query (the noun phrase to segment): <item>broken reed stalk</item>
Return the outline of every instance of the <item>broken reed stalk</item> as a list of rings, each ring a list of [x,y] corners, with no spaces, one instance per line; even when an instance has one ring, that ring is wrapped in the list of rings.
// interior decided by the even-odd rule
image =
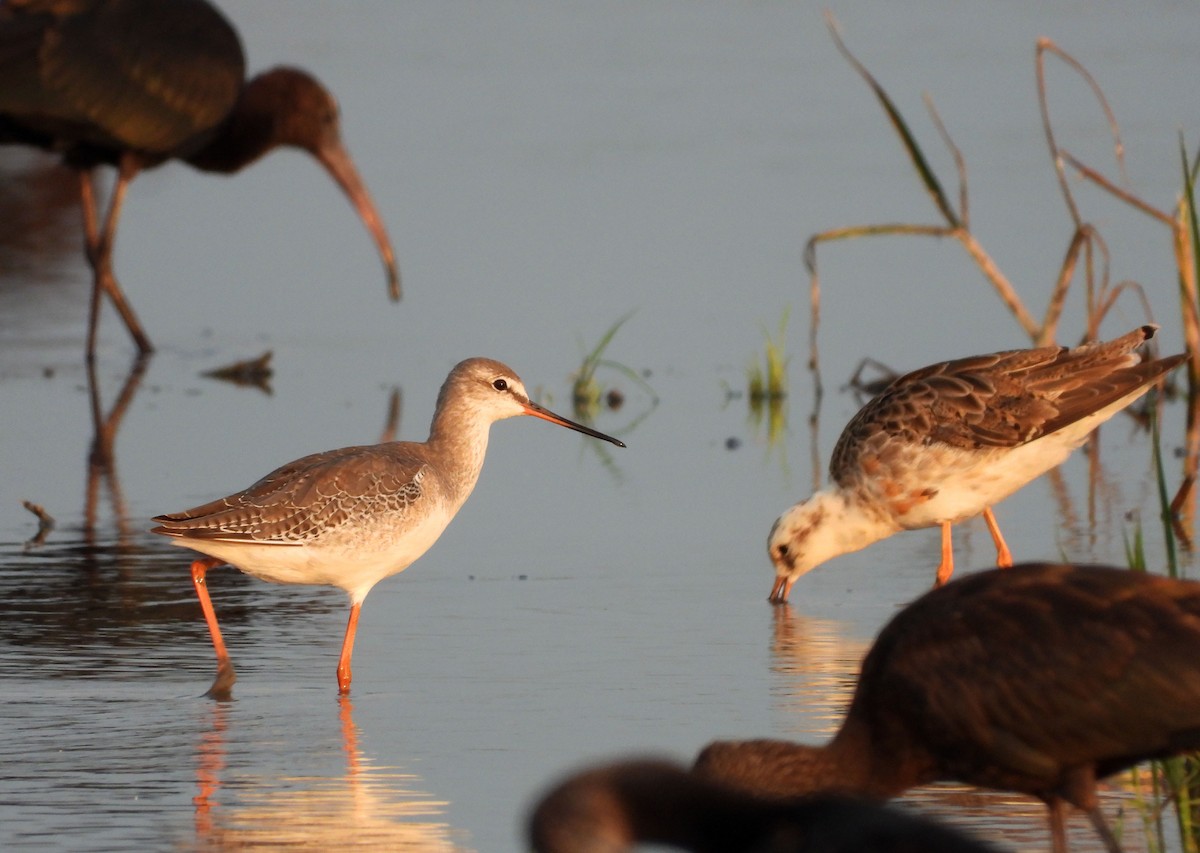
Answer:
[[[1171,228],[1179,282],[1183,331],[1189,358],[1189,388],[1194,399],[1200,391],[1200,289],[1197,285],[1197,259],[1200,255],[1200,228],[1190,214],[1194,209],[1193,188],[1200,159],[1188,166],[1185,152],[1185,193],[1174,215],[1162,212],[1071,156],[1056,140],[1047,95],[1045,57],[1055,56],[1085,80],[1108,121],[1116,164],[1122,181],[1126,180],[1125,151],[1115,114],[1094,77],[1076,60],[1047,38],[1039,39],[1035,53],[1038,97],[1044,131],[1062,196],[1075,228],[1041,322],[1037,321],[969,227],[966,162],[928,96],[924,99],[939,134],[953,156],[959,180],[959,212],[955,211],[904,118],[881,85],[846,46],[834,17],[826,12],[827,25],[838,50],[870,87],[899,137],[925,189],[946,224],[938,226],[897,223],[853,226],[828,230],[808,238],[803,258],[810,277],[810,366],[814,379],[815,407],[819,407],[823,391],[820,377],[818,339],[821,297],[816,248],[823,242],[886,234],[954,237],[959,241],[1035,346],[1053,344],[1071,282],[1079,271],[1084,281],[1087,310],[1085,339],[1097,340],[1100,324],[1124,294],[1130,293],[1140,301],[1148,319],[1153,319],[1142,286],[1127,280],[1111,286],[1108,279],[1109,252],[1098,231],[1082,219],[1065,172],[1068,167],[1138,210]],[[1189,421],[1187,482],[1194,482],[1200,463],[1200,424],[1194,425]],[[1191,496],[1181,491],[1179,497],[1187,501],[1187,518],[1195,512]]]
[[[40,505],[28,500],[22,500],[23,507],[35,515],[38,520],[38,529],[36,535],[25,543],[25,548],[32,548],[42,545],[56,524],[55,519]]]
[[[1035,50],[1039,100],[1046,136],[1064,200],[1077,228],[1083,225],[1065,173],[1066,164],[1086,180],[1128,205],[1171,229],[1176,266],[1180,278],[1182,324],[1186,347],[1189,354],[1189,388],[1194,396],[1200,388],[1200,298],[1197,290],[1195,260],[1197,240],[1195,225],[1191,215],[1195,167],[1188,167],[1186,151],[1181,140],[1184,164],[1184,192],[1173,214],[1161,210],[1077,159],[1056,142],[1050,117],[1045,78],[1045,55],[1052,54],[1078,73],[1092,90],[1108,121],[1113,142],[1114,155],[1122,185],[1128,183],[1123,144],[1115,115],[1097,82],[1083,65],[1047,38],[1041,38]]]
[[[837,49],[872,90],[901,141],[924,188],[945,224],[940,226],[899,223],[853,226],[820,232],[807,241],[804,260],[810,276],[810,367],[816,378],[818,403],[820,398],[818,338],[820,297],[815,248],[822,242],[885,234],[898,235],[952,236],[959,241],[1035,346],[1054,342],[1069,287],[1082,256],[1088,308],[1087,336],[1094,339],[1101,321],[1124,292],[1138,286],[1125,282],[1110,288],[1107,281],[1107,250],[1096,229],[1083,221],[1066,177],[1066,164],[1105,185],[1132,204],[1167,223],[1176,221],[1107,181],[1077,162],[1057,144],[1049,109],[1045,73],[1045,55],[1053,54],[1078,73],[1091,89],[1109,124],[1117,167],[1125,179],[1124,147],[1115,115],[1095,78],[1076,60],[1045,38],[1038,40],[1036,55],[1038,97],[1044,130],[1065,204],[1076,228],[1040,323],[1029,311],[1015,289],[970,229],[966,162],[928,95],[923,96],[935,127],[954,160],[959,180],[959,211],[955,210],[928,160],[900,112],[884,88],[846,46],[835,18],[826,12],[827,25]],[[1194,342],[1189,336],[1189,351],[1196,352],[1196,375],[1200,378],[1200,320],[1196,321]],[[1200,309],[1200,298],[1189,299],[1192,315]],[[1097,251],[1104,261],[1097,287]]]
[[[928,94],[923,97],[935,127],[954,160],[959,184],[959,210],[955,210],[923,151],[902,115],[884,88],[846,46],[835,18],[826,12],[827,25],[838,50],[872,90],[898,136],[924,188],[945,224],[937,225],[898,223],[844,227],[817,233],[806,242],[805,263],[810,276],[810,368],[814,374],[818,404],[821,396],[817,341],[819,328],[820,286],[816,260],[816,247],[823,242],[884,234],[952,237],[958,240],[1034,345],[1045,345],[1054,341],[1066,296],[1080,253],[1084,254],[1090,294],[1095,230],[1078,221],[1075,205],[1066,188],[1063,194],[1077,222],[1077,229],[1047,306],[1045,317],[1039,322],[1028,309],[1012,284],[970,229],[968,180],[965,160]],[[1047,136],[1053,149],[1055,145],[1042,83],[1042,100]],[[1091,81],[1110,119],[1119,148],[1119,135],[1111,112],[1095,84]],[[1066,187],[1061,162],[1055,161],[1061,183]],[[1111,307],[1112,300],[1105,295],[1098,301]]]

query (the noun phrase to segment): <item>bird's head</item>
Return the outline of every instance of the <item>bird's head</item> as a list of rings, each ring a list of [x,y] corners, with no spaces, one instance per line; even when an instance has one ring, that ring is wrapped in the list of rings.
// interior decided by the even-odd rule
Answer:
[[[829,559],[863,547],[875,539],[863,537],[859,528],[852,523],[853,519],[845,500],[836,491],[822,491],[785,511],[775,522],[768,537],[768,554],[775,570],[775,581],[769,600],[775,603],[785,603],[791,587],[798,578]]]
[[[277,146],[296,147],[308,152],[322,165],[350,200],[376,243],[385,267],[392,300],[400,299],[400,280],[394,252],[381,217],[341,138],[340,113],[336,99],[316,78],[300,68],[278,67],[257,75],[245,86],[237,111],[249,133],[259,133],[252,156],[257,157]]]

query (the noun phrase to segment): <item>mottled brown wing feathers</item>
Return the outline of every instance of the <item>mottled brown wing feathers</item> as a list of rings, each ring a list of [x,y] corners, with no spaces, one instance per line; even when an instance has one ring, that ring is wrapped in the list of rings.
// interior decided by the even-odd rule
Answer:
[[[866,406],[847,425],[834,450],[830,467],[831,475],[854,473],[856,460],[865,448],[877,448],[883,435],[910,444],[937,442],[965,449],[1013,447],[1057,431],[1117,401],[1156,380],[1185,359],[1182,355],[1141,363],[1133,351],[1153,334],[1154,327],[1148,325],[1110,342],[1073,347],[1048,347],[1003,352],[935,364],[900,377]]]
[[[281,467],[245,490],[183,512],[155,517],[160,524],[153,532],[184,537],[301,545],[318,533],[369,513],[403,512],[423,497],[424,463],[405,451],[403,442],[398,444],[352,447],[308,456]]]

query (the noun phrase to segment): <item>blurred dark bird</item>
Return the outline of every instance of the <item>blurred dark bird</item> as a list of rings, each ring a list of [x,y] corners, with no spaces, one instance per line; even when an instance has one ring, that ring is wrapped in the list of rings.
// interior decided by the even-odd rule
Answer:
[[[882,630],[864,660],[856,690],[841,728],[827,745],[814,747],[773,740],[714,742],[697,759],[696,772],[761,795],[780,796],[838,793],[884,799],[923,784],[946,779],[1035,796],[1047,804],[1054,851],[1066,851],[1065,810],[1067,803],[1085,811],[1110,852],[1120,850],[1099,809],[1096,781],[1142,762],[1200,748],[1200,583],[1120,569],[1035,563],[971,575],[925,594],[900,612]]]
[[[544,795],[533,809],[528,826],[530,844],[536,853],[615,853],[631,849],[637,843],[663,844],[699,853],[920,853],[995,853],[995,848],[935,822],[860,799],[828,795],[786,800],[763,799],[707,780],[666,761],[635,759],[586,770],[570,776]]]
[[[0,4],[0,144],[25,144],[53,151],[78,172],[88,260],[94,272],[87,350],[89,359],[94,357],[101,292],[109,296],[141,353],[153,349],[112,271],[112,250],[127,186],[140,171],[177,158],[204,172],[235,173],[280,145],[300,148],[314,155],[348,196],[376,242],[385,265],[392,299],[400,299],[399,274],[386,229],[341,139],[336,100],[316,79],[297,68],[275,68],[246,81],[244,53],[236,31],[220,12],[204,0],[6,0]],[[106,215],[100,218],[92,172],[103,163],[117,167],[117,177]]]

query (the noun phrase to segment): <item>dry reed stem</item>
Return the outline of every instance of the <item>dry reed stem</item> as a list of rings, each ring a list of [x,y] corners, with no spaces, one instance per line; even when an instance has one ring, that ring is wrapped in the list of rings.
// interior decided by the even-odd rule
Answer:
[[[1178,215],[1173,221],[1173,248],[1179,273],[1183,327],[1187,350],[1191,356],[1189,360],[1189,388],[1194,397],[1200,387],[1200,320],[1194,251],[1189,227],[1190,213],[1185,199],[1180,202]]]
[[[1115,115],[1097,82],[1084,66],[1060,48],[1049,38],[1043,37],[1038,40],[1035,50],[1035,61],[1038,97],[1044,129],[1065,202],[1076,226],[1080,226],[1082,222],[1068,184],[1057,144],[1053,133],[1046,92],[1044,55],[1048,52],[1056,56],[1079,74],[1092,90],[1107,119],[1114,142],[1114,154],[1123,182],[1128,182],[1124,159],[1124,149]]]
[[[881,85],[846,47],[835,19],[827,12],[826,21],[837,49],[871,88],[904,146],[924,186],[947,225],[941,226],[893,223],[832,229],[808,238],[803,255],[810,275],[810,367],[814,376],[815,399],[814,420],[822,398],[817,341],[820,315],[820,283],[815,252],[821,242],[885,234],[901,235],[952,236],[959,241],[1036,347],[1054,343],[1068,291],[1083,254],[1087,312],[1086,339],[1097,339],[1102,321],[1126,290],[1136,293],[1148,318],[1152,315],[1142,286],[1126,280],[1111,288],[1108,284],[1109,255],[1107,246],[1095,228],[1083,221],[1066,178],[1065,163],[1119,199],[1172,228],[1180,282],[1185,334],[1190,355],[1189,378],[1193,392],[1200,386],[1200,301],[1197,297],[1192,237],[1186,197],[1176,217],[1163,213],[1086,166],[1057,145],[1048,104],[1044,56],[1050,52],[1077,72],[1091,89],[1107,119],[1112,136],[1114,155],[1123,183],[1127,183],[1123,145],[1115,116],[1096,80],[1079,62],[1045,38],[1038,40],[1036,54],[1038,99],[1045,133],[1064,202],[1076,227],[1040,324],[969,228],[968,185],[965,161],[928,95],[922,96],[938,132],[953,157],[959,180],[959,213],[955,212],[902,116]],[[1200,452],[1200,417],[1190,417],[1185,482],[1195,480]],[[1181,491],[1181,501],[1187,504],[1188,519],[1194,512],[1191,490]],[[1097,256],[1102,262],[1097,288]]]
[[[810,276],[810,302],[809,369],[814,377],[815,404],[819,405],[823,392],[823,386],[820,379],[818,337],[820,317],[820,284],[816,253],[817,244],[863,236],[890,235],[915,235],[940,237],[955,236],[955,229],[942,226],[894,223],[877,225],[851,226],[829,230],[812,236],[806,243],[803,255],[806,268]]]
[[[909,155],[936,207],[949,224],[954,227],[961,226],[961,221],[948,202],[936,176],[926,161],[920,149],[899,112],[885,91],[865,67],[847,48],[840,36],[840,29],[832,13],[826,10],[825,15],[828,28],[838,50],[843,56],[869,85],[887,114],[889,119],[900,136]]]
[[[960,228],[953,233],[983,273],[992,284],[997,293],[1026,333],[1036,344],[1044,338],[1047,330],[1039,325],[1026,308],[1009,280],[1003,274],[972,233],[965,229]],[[1052,329],[1049,338],[1053,339]]]
[[[965,159],[956,143],[950,135],[931,97],[927,92],[921,96],[932,121],[942,140],[954,160],[959,186],[959,216],[963,228],[969,230],[969,199],[967,175]]]
[[[816,272],[815,252],[817,243],[837,239],[884,234],[920,234],[932,236],[953,236],[961,243],[1033,342],[1040,343],[1054,340],[1055,325],[1039,324],[1025,306],[1015,289],[968,227],[968,185],[965,161],[928,95],[924,99],[936,129],[953,156],[959,180],[960,212],[954,212],[939,182],[898,110],[880,84],[846,46],[841,37],[839,26],[831,13],[826,12],[827,25],[838,50],[871,88],[900,138],[924,186],[946,223],[946,227],[894,224],[837,229],[816,235],[806,243],[805,260],[811,276],[810,295],[812,322],[810,333],[810,366],[819,384],[817,344],[819,315],[820,288]],[[1058,295],[1058,305],[1048,309],[1048,316],[1055,317],[1060,313],[1063,296]]]
[[[23,500],[21,505],[37,517],[38,521],[38,528],[36,533],[31,539],[27,540],[24,546],[27,549],[37,548],[43,544],[55,526],[55,519],[40,505],[28,500]]]
[[[1158,209],[1141,199],[1131,192],[1121,188],[1109,180],[1101,173],[1087,166],[1064,149],[1060,149],[1061,157],[1066,161],[1084,177],[1096,184],[1127,204],[1170,227],[1174,226],[1175,220],[1172,216]]]
[[[1064,151],[1060,155],[1084,177],[1119,200],[1170,228],[1181,291],[1181,304],[1182,326],[1189,358],[1189,386],[1194,395],[1200,388],[1200,317],[1192,242],[1189,227],[1189,212],[1186,199],[1181,199],[1174,215],[1162,211],[1132,193],[1117,186],[1102,174],[1082,163]]]
[[[388,443],[396,440],[399,429],[402,406],[402,393],[400,387],[394,387],[390,394],[389,403],[384,426],[381,432],[380,443]]]

